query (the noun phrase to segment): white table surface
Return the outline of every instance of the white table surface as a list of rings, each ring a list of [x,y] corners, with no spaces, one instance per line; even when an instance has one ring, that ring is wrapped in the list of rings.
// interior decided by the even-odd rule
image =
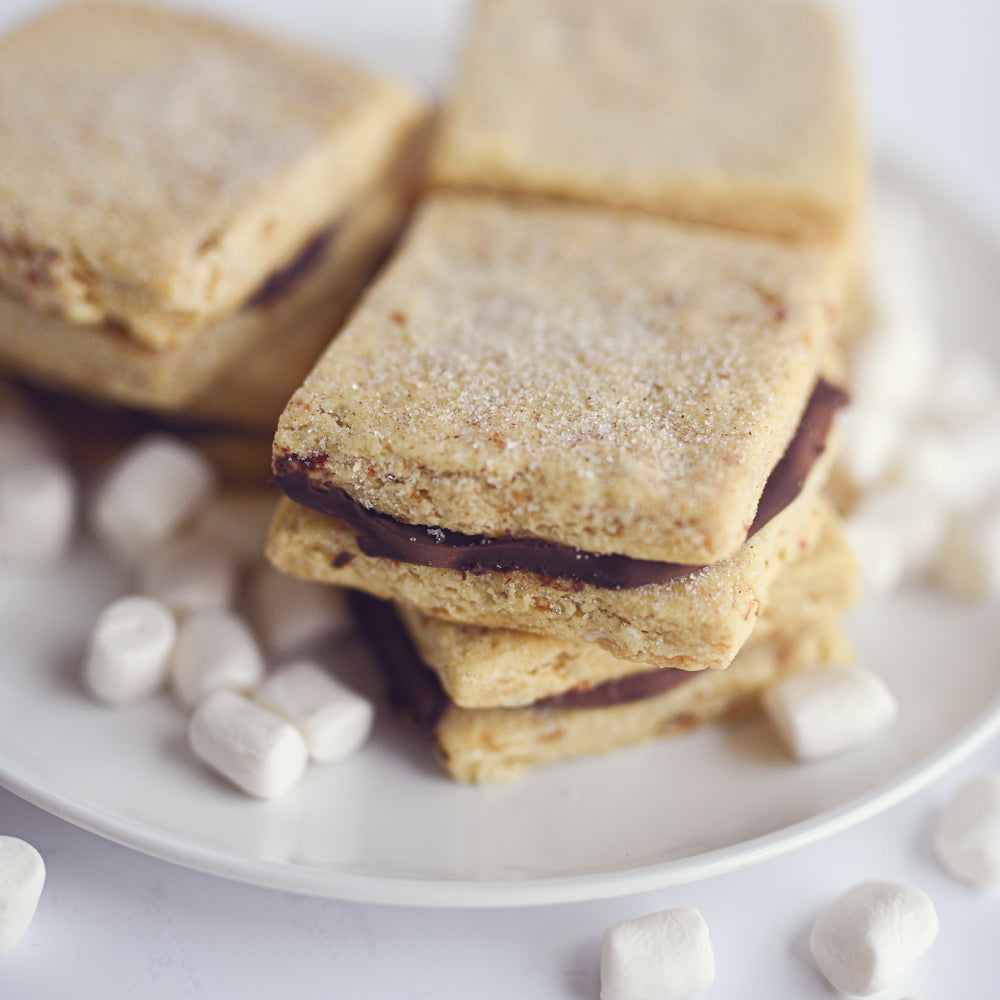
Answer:
[[[860,879],[879,877],[910,882],[932,895],[942,928],[934,948],[882,997],[969,1000],[998,996],[1000,897],[959,886],[939,869],[929,847],[930,828],[943,803],[964,778],[1000,766],[1000,746],[994,742],[918,795],[854,829],[756,867],[695,884],[614,900],[512,910],[432,910],[365,905],[303,897],[239,884],[157,861],[89,834],[0,790],[0,833],[20,836],[37,846],[47,861],[48,881],[35,921],[23,941],[0,960],[0,1000],[91,998],[397,997],[401,1000],[510,1000],[591,1000],[598,996],[599,937],[609,923],[666,907],[686,905],[701,909],[711,929],[718,967],[712,1000],[758,997],[780,1000],[821,1000],[835,995],[816,972],[805,945],[811,921],[831,898]],[[1000,7],[984,0],[855,0],[847,4],[859,44],[859,65],[876,147],[908,166],[1000,238]],[[282,26],[439,89],[450,65],[458,0],[409,0],[427,11],[419,37],[395,24],[390,0],[247,2],[218,0],[213,5],[255,22]],[[0,0],[0,27],[38,5],[27,0]]]

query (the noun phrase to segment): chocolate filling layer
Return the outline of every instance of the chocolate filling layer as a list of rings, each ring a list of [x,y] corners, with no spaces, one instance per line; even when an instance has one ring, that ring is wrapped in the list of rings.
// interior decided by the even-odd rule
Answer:
[[[274,457],[273,479],[288,497],[304,507],[336,517],[358,533],[358,546],[366,556],[476,573],[524,570],[549,578],[565,578],[607,589],[624,589],[665,582],[700,568],[692,565],[636,559],[621,555],[589,553],[558,543],[535,539],[497,538],[464,534],[443,528],[404,524],[382,513],[365,508],[339,487],[316,485],[309,475],[309,468],[321,463],[321,459],[304,459],[293,454]],[[793,439],[767,481],[747,537],[751,537],[798,496],[813,465],[824,450],[834,413],[849,400],[845,391],[819,379]]]
[[[333,240],[337,226],[331,226],[312,238],[287,265],[271,273],[258,288],[244,303],[242,309],[247,310],[271,305],[291,292],[293,288],[299,284],[305,276],[319,264]]]
[[[388,684],[389,696],[394,707],[409,714],[422,733],[431,736],[450,702],[436,674],[424,664],[417,649],[392,605],[361,593],[351,593],[352,605],[365,633],[373,643]],[[606,682],[586,689],[579,689],[538,700],[529,707],[536,709],[581,709],[606,708],[659,695],[690,679],[698,673],[670,668],[658,668]]]

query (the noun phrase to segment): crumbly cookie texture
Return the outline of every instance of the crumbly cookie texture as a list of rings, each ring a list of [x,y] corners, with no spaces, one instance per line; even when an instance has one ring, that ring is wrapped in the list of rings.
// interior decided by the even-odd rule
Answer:
[[[642,664],[614,657],[597,643],[562,640],[552,637],[438,620],[412,607],[399,605],[399,613],[424,663],[435,672],[453,704],[465,708],[523,707],[542,698],[589,687],[642,671]],[[747,645],[773,638],[780,630],[805,630],[812,623],[830,620],[850,606],[857,597],[857,565],[831,509],[824,512],[821,535],[815,550],[785,567],[775,578],[766,604]]]
[[[811,622],[807,628],[785,630],[769,639],[748,643],[727,670],[696,673],[689,680],[658,696],[604,708],[574,709],[545,708],[467,709],[449,706],[435,729],[434,742],[439,759],[450,776],[459,781],[480,783],[509,781],[542,764],[590,754],[603,753],[645,741],[679,735],[720,717],[755,710],[760,694],[781,677],[835,662],[852,662],[853,650],[838,615]]]
[[[733,0],[483,0],[474,23],[455,93],[446,109],[433,162],[436,184],[506,191],[543,193],[663,213],[680,218],[797,239],[828,239],[841,234],[861,210],[864,182],[863,152],[845,42],[834,14],[816,4],[772,0],[750,4]]]
[[[729,556],[743,543],[766,479],[791,438],[815,382],[821,358],[837,331],[846,255],[827,248],[791,248],[758,238],[588,207],[439,194],[426,201],[401,250],[282,414],[275,440],[275,457],[303,464],[316,487],[339,486],[364,505],[403,521],[482,535],[538,538],[589,551],[700,565]]]
[[[213,322],[176,347],[155,351],[137,342],[123,330],[109,325],[76,325],[54,313],[37,309],[11,294],[0,293],[0,366],[35,382],[91,398],[142,409],[224,421],[271,432],[284,405],[357,300],[365,284],[403,224],[415,194],[416,177],[403,184],[383,181],[359,199],[331,233],[318,260],[274,300],[236,311]]]
[[[277,568],[300,577],[360,589],[380,598],[411,604],[431,615],[453,621],[530,632],[565,639],[598,643],[616,657],[684,669],[727,667],[749,636],[767,598],[770,585],[782,566],[814,548],[823,520],[823,507],[808,483],[806,492],[754,536],[734,556],[667,583],[613,591],[570,580],[546,579],[525,571],[472,573],[432,568],[364,556],[353,532],[335,519],[282,500],[273,521],[266,555]],[[814,482],[822,482],[826,469],[814,469]]]
[[[179,346],[199,328],[240,306],[266,277],[341,213],[394,156],[402,132],[425,113],[421,101],[404,88],[328,58],[193,15],[124,3],[85,0],[50,11],[0,42],[0,284],[35,307],[56,311],[77,324],[113,323],[139,344],[157,350]]]

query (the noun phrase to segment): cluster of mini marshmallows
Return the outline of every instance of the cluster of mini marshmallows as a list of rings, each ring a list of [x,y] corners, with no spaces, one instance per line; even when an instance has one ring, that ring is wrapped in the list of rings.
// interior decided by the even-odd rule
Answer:
[[[857,884],[828,905],[813,924],[809,945],[820,971],[837,990],[853,996],[870,996],[890,986],[933,943],[939,928],[934,906],[926,895],[913,887],[889,881],[868,881]],[[601,1000],[685,1000],[709,988],[714,979],[714,956],[707,925],[699,911],[690,908],[677,908],[646,915],[611,926],[603,936],[601,962]]]
[[[995,444],[1000,433],[1000,374],[991,359],[969,351],[946,348],[932,318],[923,220],[919,207],[903,196],[884,197],[877,202],[872,250],[873,288],[873,320],[850,354],[853,402],[844,416],[843,470],[861,497],[844,521],[845,531],[861,562],[865,589],[873,595],[889,594],[905,582],[929,582],[964,597],[1000,594],[1000,451]]]
[[[113,601],[98,617],[91,632],[83,665],[83,682],[94,698],[118,706],[136,702],[168,685],[179,705],[189,712],[188,741],[195,756],[250,795],[267,799],[286,793],[301,779],[309,760],[328,762],[348,757],[366,741],[374,714],[372,703],[339,683],[311,659],[292,659],[268,672],[267,654],[279,660],[312,641],[341,634],[350,627],[342,595],[332,589],[287,578],[259,562],[273,499],[216,492],[214,471],[203,455],[181,438],[150,433],[120,454],[95,493],[89,514],[94,531],[109,553],[130,568],[136,591]],[[251,620],[235,610],[244,573],[250,572],[247,594]]]

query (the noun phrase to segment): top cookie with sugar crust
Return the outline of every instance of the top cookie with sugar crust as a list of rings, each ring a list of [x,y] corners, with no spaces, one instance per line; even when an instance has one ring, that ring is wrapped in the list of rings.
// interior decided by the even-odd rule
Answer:
[[[288,404],[273,442],[277,468],[290,461],[319,489],[339,486],[361,504],[405,523],[438,526],[473,535],[542,539],[584,550],[672,562],[707,564],[731,554],[745,541],[764,483],[792,437],[817,377],[820,361],[837,328],[845,269],[843,254],[823,247],[793,248],[755,237],[583,206],[442,193],[428,198],[397,255]]]
[[[480,0],[454,92],[444,111],[432,163],[432,177],[439,186],[546,194],[661,213],[677,218],[795,239],[835,239],[854,224],[862,208],[865,179],[863,147],[846,38],[834,12],[816,3],[782,0]]]
[[[330,57],[194,14],[108,0],[81,0],[44,12],[0,41],[0,286],[30,303],[81,324],[111,323],[152,350],[168,350],[190,341],[200,329],[241,307],[271,274],[288,263],[315,235],[334,224],[390,162],[426,108],[408,89]]]

